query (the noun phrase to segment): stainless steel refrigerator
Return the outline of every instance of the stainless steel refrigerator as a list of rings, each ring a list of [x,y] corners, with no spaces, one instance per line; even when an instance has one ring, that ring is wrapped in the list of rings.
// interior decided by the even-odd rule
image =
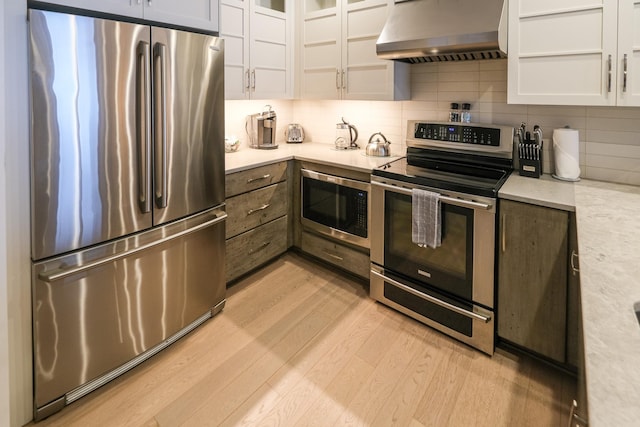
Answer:
[[[34,413],[36,420],[46,417],[150,357],[220,311],[225,304],[224,257],[224,123],[223,42],[218,36],[36,9],[28,10],[30,38],[31,158]]]

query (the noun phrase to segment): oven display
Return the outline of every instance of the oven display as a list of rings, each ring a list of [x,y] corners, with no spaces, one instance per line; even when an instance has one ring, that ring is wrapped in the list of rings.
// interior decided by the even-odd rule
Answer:
[[[414,137],[417,139],[423,139],[471,144],[500,147],[500,129],[449,124],[416,123]]]

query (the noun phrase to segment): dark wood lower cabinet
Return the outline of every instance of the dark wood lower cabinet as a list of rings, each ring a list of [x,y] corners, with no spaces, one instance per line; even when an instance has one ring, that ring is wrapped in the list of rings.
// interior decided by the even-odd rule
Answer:
[[[500,200],[498,268],[498,306],[497,333],[499,337],[564,365],[567,360],[567,293],[569,212],[565,211],[505,200]]]

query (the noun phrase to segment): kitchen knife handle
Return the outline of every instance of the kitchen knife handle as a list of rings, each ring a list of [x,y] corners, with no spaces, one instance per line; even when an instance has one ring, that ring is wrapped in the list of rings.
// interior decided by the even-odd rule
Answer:
[[[622,91],[626,93],[627,89],[627,84],[628,64],[628,59],[627,54],[624,54],[623,65],[623,87]]]
[[[608,71],[607,88],[607,92],[611,93],[612,81],[612,55],[608,55]]]
[[[157,42],[154,48],[154,57],[155,89],[156,93],[155,102],[156,119],[155,136],[155,176],[156,190],[155,192],[156,204],[158,208],[166,208],[168,196],[167,185],[167,127],[166,104],[166,45]],[[160,155],[160,161],[157,160]]]
[[[136,117],[138,133],[138,176],[139,188],[138,201],[139,207],[142,213],[147,213],[151,211],[151,204],[150,189],[151,179],[150,175],[151,155],[151,120],[150,101],[151,87],[150,64],[150,50],[149,43],[145,41],[140,41],[137,48],[138,70],[138,104],[136,110]]]

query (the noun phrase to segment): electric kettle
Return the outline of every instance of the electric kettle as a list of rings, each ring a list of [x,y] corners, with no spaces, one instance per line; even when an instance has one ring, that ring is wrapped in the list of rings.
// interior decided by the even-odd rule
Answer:
[[[357,129],[342,118],[342,123],[338,123],[336,126],[336,130],[335,149],[355,149],[359,147],[355,143],[358,137],[358,133]]]

